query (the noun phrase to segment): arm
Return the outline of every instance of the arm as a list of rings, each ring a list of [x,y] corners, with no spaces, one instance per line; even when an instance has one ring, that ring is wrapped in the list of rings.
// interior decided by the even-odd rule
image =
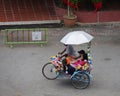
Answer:
[[[61,54],[65,53],[66,49],[66,48],[61,52],[59,53]]]
[[[62,54],[66,51],[66,47],[62,52],[58,52],[58,54]]]
[[[66,55],[68,54],[64,54],[66,50],[66,47],[63,51],[58,53],[59,54],[63,55],[61,57],[61,58],[64,57],[68,56]]]

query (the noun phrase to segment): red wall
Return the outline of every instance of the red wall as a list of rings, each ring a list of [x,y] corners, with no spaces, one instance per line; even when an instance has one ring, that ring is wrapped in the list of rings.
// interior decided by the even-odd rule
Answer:
[[[76,13],[76,14],[78,18],[78,22],[85,23],[96,23],[100,22],[98,23],[105,22],[120,22],[120,11],[100,11],[95,13],[94,11],[92,12],[93,11],[87,12],[89,11],[85,11],[79,12],[81,11],[77,12]],[[61,21],[62,20],[64,19],[62,18],[65,13],[66,15],[67,11],[66,10],[61,8],[55,7],[57,16],[60,17]]]
[[[115,21],[120,22],[120,11],[101,11],[100,14],[100,22],[114,22]]]

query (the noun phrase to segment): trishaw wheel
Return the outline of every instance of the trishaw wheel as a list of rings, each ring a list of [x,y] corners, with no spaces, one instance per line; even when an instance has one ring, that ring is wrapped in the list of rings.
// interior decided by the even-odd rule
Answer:
[[[50,63],[46,63],[42,68],[42,73],[44,77],[50,80],[54,80],[55,79],[59,76],[59,72],[58,72],[53,64],[49,62]]]
[[[84,72],[78,72],[72,76],[71,81],[73,86],[78,89],[84,89],[88,87],[90,83],[90,78],[88,74]]]

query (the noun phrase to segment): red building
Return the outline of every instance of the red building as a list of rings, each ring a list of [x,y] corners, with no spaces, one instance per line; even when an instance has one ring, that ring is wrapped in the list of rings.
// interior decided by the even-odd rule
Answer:
[[[62,17],[64,13],[67,10],[59,8],[55,6],[54,0],[0,0],[0,5],[1,3],[0,10],[0,25],[10,25],[33,24],[38,24],[55,23],[61,23],[59,22],[63,19]],[[93,9],[89,10],[86,9],[92,8],[87,5],[81,4],[81,9],[83,10],[80,10],[77,12],[76,13],[78,17],[78,22],[83,23],[95,23],[112,22],[120,22],[120,1],[118,0],[104,0],[106,1],[105,4],[101,10],[96,12],[95,13]],[[83,7],[85,6],[87,6],[85,10]]]

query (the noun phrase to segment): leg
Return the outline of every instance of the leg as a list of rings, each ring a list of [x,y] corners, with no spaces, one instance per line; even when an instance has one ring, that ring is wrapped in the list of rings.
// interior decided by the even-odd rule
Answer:
[[[75,71],[75,68],[70,65],[68,67],[68,74],[72,75]]]
[[[67,66],[66,58],[62,60],[63,68],[64,73],[66,70],[66,64]]]

